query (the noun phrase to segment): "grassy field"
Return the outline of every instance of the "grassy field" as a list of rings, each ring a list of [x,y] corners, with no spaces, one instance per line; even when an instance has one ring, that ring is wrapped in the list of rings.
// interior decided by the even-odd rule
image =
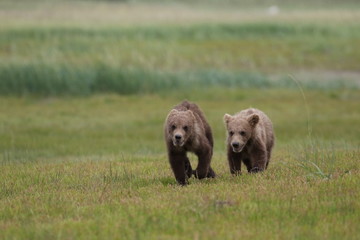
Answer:
[[[203,0],[178,2],[174,1],[144,3],[129,1],[125,3],[97,1],[76,2],[62,1],[1,1],[0,6],[0,239],[283,239],[359,239],[360,199],[359,135],[360,103],[360,5],[354,1],[303,1],[296,6],[280,1],[271,2],[280,6],[280,14],[273,16],[266,14],[267,2],[261,1],[255,6],[249,1],[213,1],[205,7]],[[177,185],[167,160],[163,135],[163,123],[169,110],[183,99],[194,101],[203,109],[213,130],[215,142],[212,164],[218,175],[217,179],[203,180],[190,179],[190,186],[182,187]],[[226,112],[231,114],[248,107],[256,107],[266,112],[273,121],[277,140],[272,160],[267,171],[261,174],[251,175],[245,172],[239,177],[230,176],[225,155],[225,129],[221,118]],[[191,154],[191,163],[196,166],[198,160]],[[305,99],[299,88],[298,83],[303,87]]]
[[[218,174],[217,179],[200,181],[191,179],[188,187],[177,186],[166,158],[162,132],[163,121],[169,109],[185,96],[177,92],[162,95],[130,96],[103,95],[86,98],[43,99],[1,97],[1,163],[0,236],[4,239],[47,239],[51,238],[70,239],[106,238],[125,239],[236,239],[240,238],[271,239],[359,239],[360,233],[357,225],[359,217],[359,183],[360,179],[359,154],[359,90],[351,90],[332,92],[306,91],[310,111],[311,137],[309,138],[305,106],[300,93],[295,90],[244,90],[212,89],[200,93],[196,91],[186,93],[186,97],[197,101],[205,112],[213,129],[215,138],[215,150],[213,165]],[[240,177],[230,177],[225,156],[225,134],[222,117],[225,112],[231,113],[250,106],[261,108],[272,118],[277,136],[277,142],[273,158],[268,171],[262,174],[252,175],[245,173]],[[196,165],[196,159],[192,155],[191,162]]]

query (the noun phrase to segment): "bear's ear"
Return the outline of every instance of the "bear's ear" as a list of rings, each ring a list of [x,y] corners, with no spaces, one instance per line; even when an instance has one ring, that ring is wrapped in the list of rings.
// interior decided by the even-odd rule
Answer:
[[[169,113],[166,118],[166,122],[168,120],[170,116],[177,113],[179,111],[175,109],[172,109]]]
[[[177,109],[172,109],[169,113],[169,115],[179,112]]]
[[[195,115],[194,114],[191,110],[186,110],[186,111],[192,118],[194,122],[196,119]]]
[[[227,114],[225,114],[223,118],[225,124],[227,125],[233,117],[231,115]]]
[[[249,116],[248,119],[249,124],[253,127],[257,126],[256,125],[259,121],[259,116],[257,114],[253,114]]]

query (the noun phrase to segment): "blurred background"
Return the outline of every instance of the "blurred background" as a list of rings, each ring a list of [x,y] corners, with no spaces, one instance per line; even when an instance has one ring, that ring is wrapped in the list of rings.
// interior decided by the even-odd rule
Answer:
[[[225,112],[232,114],[250,106],[262,109],[273,119],[278,138],[279,147],[306,138],[310,133],[326,141],[348,141],[358,143],[359,130],[354,128],[359,119],[360,57],[360,5],[358,0],[262,0],[254,1],[246,0],[210,1],[206,0],[110,1],[23,0],[17,1],[0,0],[0,85],[1,129],[3,138],[0,143],[4,150],[6,159],[34,156],[48,157],[53,156],[135,153],[143,154],[164,153],[162,126],[164,119],[171,107],[184,99],[197,102],[203,109],[214,129],[216,150],[224,152],[224,129],[222,118]],[[306,96],[301,96],[300,85],[304,90]]]
[[[359,21],[360,17],[358,0],[313,0],[293,1],[277,0],[179,1],[164,0],[154,1],[104,1],[28,0],[12,1],[0,0],[0,95],[34,95],[47,96],[70,95],[87,95],[95,93],[108,92],[123,94],[144,93],[155,93],[176,89],[216,86],[235,87],[296,87],[293,81],[289,79],[288,74],[292,74],[307,87],[324,89],[344,87],[359,87],[360,37]]]

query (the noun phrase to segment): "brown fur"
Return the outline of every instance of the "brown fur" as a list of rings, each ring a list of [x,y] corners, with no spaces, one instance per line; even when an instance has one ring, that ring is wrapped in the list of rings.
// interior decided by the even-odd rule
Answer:
[[[188,183],[188,179],[194,174],[197,178],[201,179],[207,177],[215,177],[215,173],[210,166],[213,150],[213,139],[211,129],[205,118],[205,116],[196,104],[184,101],[173,108],[168,115],[165,122],[164,131],[165,138],[168,154],[170,164],[176,179],[179,184],[184,185]],[[187,156],[187,152],[192,152],[198,156],[198,165],[195,171],[193,171],[189,160]]]
[[[271,120],[261,111],[257,109],[250,108],[242,111],[233,116],[226,114],[224,116],[224,120],[228,134],[227,141],[227,147],[229,167],[232,174],[241,174],[241,162],[243,162],[247,168],[248,172],[256,172],[265,170],[268,166],[270,159],[272,150],[275,140],[273,128]]]

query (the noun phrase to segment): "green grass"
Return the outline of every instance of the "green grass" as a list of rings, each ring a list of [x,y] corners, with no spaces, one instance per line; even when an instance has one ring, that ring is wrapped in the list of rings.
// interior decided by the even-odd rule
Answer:
[[[197,102],[205,109],[216,138],[223,139],[225,133],[222,118],[226,112],[232,114],[250,106],[262,109],[269,114],[275,123],[278,139],[284,143],[297,142],[307,137],[308,128],[305,107],[301,94],[298,90],[234,89],[220,88],[207,90],[173,91],[156,95],[134,95],[125,97],[113,95],[95,96],[91,98],[67,98],[63,99],[53,98],[40,99],[34,98],[1,98],[1,118],[2,140],[0,148],[9,150],[14,149],[29,155],[43,153],[45,157],[73,155],[112,153],[116,154],[122,151],[141,154],[150,153],[154,154],[163,153],[162,124],[170,108],[185,98]],[[310,120],[312,124],[312,134],[318,139],[330,140],[334,142],[346,140],[355,143],[359,140],[356,126],[359,115],[357,109],[359,98],[359,90],[338,90],[334,91],[307,91],[307,99],[310,103]],[[223,150],[224,142],[221,140],[216,146],[216,150]],[[154,139],[158,139],[159,143],[154,145]],[[141,128],[141,137],[136,134]],[[133,143],[137,141],[141,148]]]
[[[272,78],[264,74],[251,72],[230,72],[215,70],[201,70],[189,72],[179,72],[175,73],[171,72],[148,71],[136,69],[129,69],[125,70],[112,68],[102,64],[90,69],[78,69],[75,71],[70,67],[62,67],[54,68],[39,64],[19,67],[9,66],[3,69],[0,68],[0,94],[22,96],[26,95],[43,96],[86,96],[97,93],[139,94],[150,93],[164,93],[175,89],[185,91],[188,89],[201,89],[215,87],[240,88],[297,88],[296,84],[289,75],[287,76],[281,75]],[[333,78],[325,80],[302,78],[300,80],[306,89],[323,89],[328,90],[335,89],[359,89],[360,85],[359,81],[352,79],[346,79],[346,77]]]
[[[73,6],[65,3],[49,3],[40,8],[31,5],[26,9],[19,9],[15,5],[6,10],[1,19],[0,42],[0,95],[27,95],[56,96],[67,95],[80,96],[107,92],[123,94],[144,93],[156,93],[180,88],[216,86],[239,87],[294,87],[289,81],[287,75],[305,71],[309,72],[320,71],[336,78],[320,77],[311,75],[299,79],[306,87],[327,89],[342,88],[359,88],[358,74],[360,54],[359,8],[354,8],[340,11],[322,10],[324,12],[288,9],[276,17],[271,18],[263,12],[250,10],[253,16],[245,11],[238,13],[226,8],[203,10],[183,6],[135,5],[88,3],[77,3]],[[151,21],[154,17],[165,13],[163,22]],[[182,13],[180,19],[171,18],[171,13],[179,11]],[[346,75],[339,76],[339,72],[355,73],[355,79]],[[92,13],[94,6],[99,7],[99,13]],[[145,16],[137,22],[133,16]],[[38,16],[31,19],[23,19],[29,15]],[[199,18],[195,18],[197,11],[201,12]],[[65,14],[74,11],[72,16]],[[98,20],[91,18],[98,15]],[[125,15],[122,19],[115,18]],[[107,17],[114,15],[114,19]],[[148,14],[154,12],[154,16]]]
[[[203,0],[178,2],[168,1],[130,2],[126,3],[98,1],[0,1],[0,239],[355,239],[359,239],[360,156],[359,101],[360,24],[359,5],[356,1],[270,1],[280,6],[280,14],[273,16],[265,14],[269,1],[212,1],[204,7]],[[184,99],[197,102],[203,110],[213,130],[215,144],[212,164],[219,177],[201,181],[191,178],[189,186],[181,187],[176,184],[167,159],[163,137],[163,123],[170,109]],[[232,114],[248,107],[255,107],[264,111],[273,120],[276,136],[276,144],[269,169],[261,174],[252,175],[245,173],[237,177],[230,176],[225,154],[225,131],[222,118],[225,113]],[[196,156],[190,155],[191,163],[196,166]],[[305,99],[299,90],[298,81],[303,88]]]
[[[15,95],[33,94],[38,95],[86,95],[100,92],[113,92],[123,94],[130,94],[140,92],[157,92],[169,89],[212,86],[267,87],[293,86],[283,81],[287,73],[295,73],[300,69],[330,71],[354,71],[358,70],[360,36],[359,27],[351,27],[335,28],[305,25],[263,24],[199,26],[193,27],[162,27],[123,29],[108,29],[92,30],[70,29],[28,29],[3,31],[0,40],[0,94]],[[359,87],[358,81],[349,81],[346,77],[330,81],[325,80],[325,84],[317,84],[318,80],[299,79],[311,87],[317,85],[323,88]],[[269,80],[271,74],[281,75],[274,81]]]
[[[360,235],[357,225],[360,171],[358,164],[359,146],[358,112],[359,90],[325,91],[306,90],[312,130],[312,140],[308,141],[307,120],[301,95],[297,90],[231,90],[224,88],[184,92],[175,91],[157,95],[118,96],[112,95],[95,96],[87,98],[24,98],[2,97],[0,108],[1,189],[0,194],[0,238],[5,239],[47,239],[51,238],[72,239],[105,238],[120,239],[204,239],[208,238],[225,239],[253,238],[288,239],[357,239]],[[169,109],[184,97],[197,102],[203,109],[213,129],[215,140],[214,168],[218,174],[217,179],[200,181],[191,179],[188,187],[177,186],[166,158],[162,132],[163,123]],[[225,151],[225,131],[222,121],[223,113],[233,113],[249,106],[257,107],[265,111],[273,120],[277,139],[274,155],[268,171],[262,174],[252,175],[245,173],[239,177],[230,176],[227,165]],[[196,165],[195,157],[191,156],[192,163]]]

